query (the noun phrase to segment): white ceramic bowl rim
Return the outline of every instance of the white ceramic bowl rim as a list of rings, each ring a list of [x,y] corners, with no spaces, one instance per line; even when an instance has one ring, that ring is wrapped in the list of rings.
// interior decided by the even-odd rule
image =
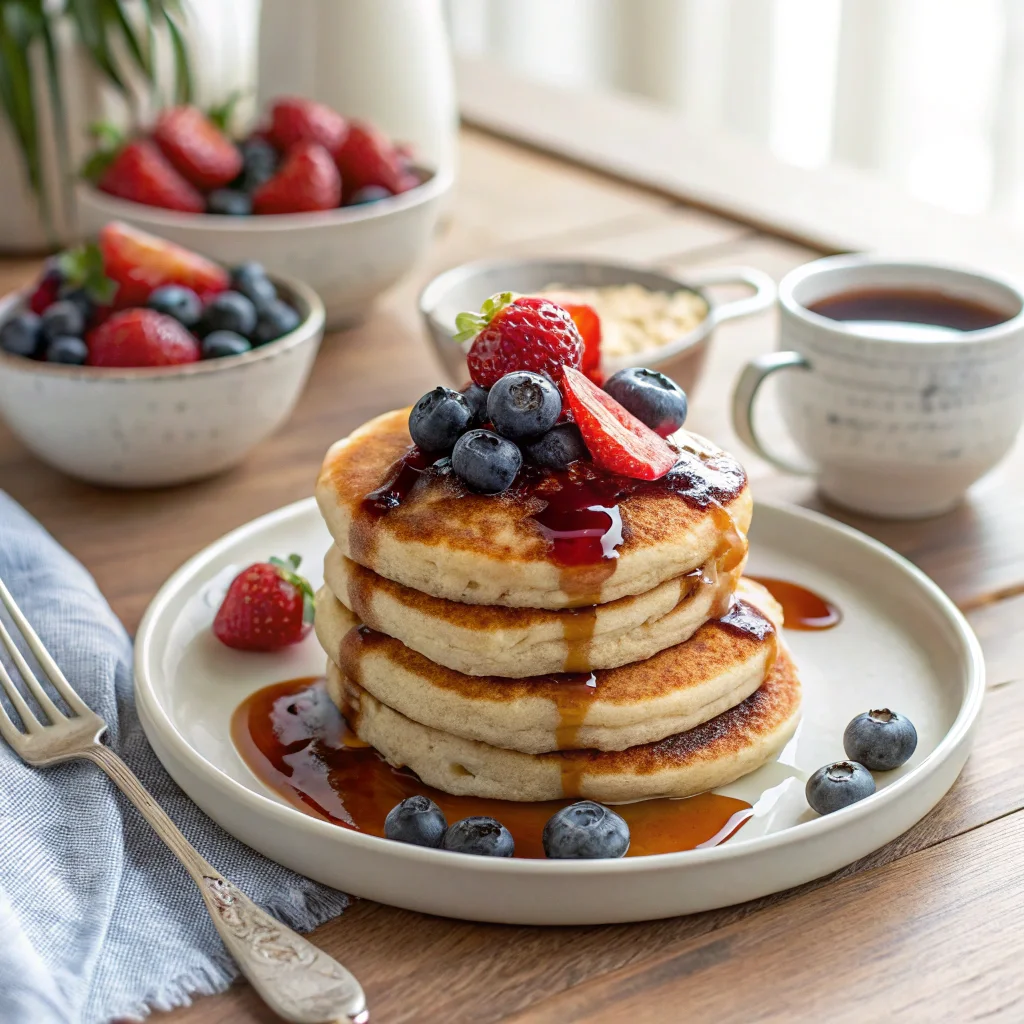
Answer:
[[[812,324],[817,328],[844,336],[856,335],[858,342],[877,347],[905,346],[907,341],[857,331],[855,322],[837,321],[812,311],[796,299],[795,292],[807,279],[822,273],[870,267],[884,274],[887,270],[897,272],[911,268],[934,270],[938,276],[985,282],[1003,290],[1014,298],[1018,308],[1008,319],[991,327],[963,333],[956,338],[913,341],[914,346],[948,347],[952,343],[980,343],[999,340],[1020,330],[1024,322],[1024,296],[1019,288],[1007,278],[970,266],[926,260],[892,258],[872,253],[853,253],[825,257],[808,262],[789,272],[779,284],[778,296],[779,304],[788,314]]]
[[[449,189],[454,181],[452,169],[446,167],[430,172],[431,176],[412,189],[374,202],[315,212],[267,215],[236,216],[181,212],[137,203],[107,194],[89,185],[79,185],[79,190],[87,194],[91,204],[108,212],[111,219],[119,219],[160,227],[176,227],[236,234],[268,231],[286,231],[316,227],[327,229],[355,222],[384,218],[393,213],[429,202]]]
[[[786,513],[836,529],[852,541],[899,563],[944,613],[964,646],[967,680],[958,715],[944,737],[919,765],[868,799],[839,811],[749,841],[710,848],[614,860],[568,861],[466,857],[460,863],[464,871],[488,874],[567,872],[613,875],[654,871],[673,864],[694,864],[746,856],[754,846],[763,850],[789,843],[795,837],[821,836],[864,819],[920,783],[941,763],[948,751],[955,749],[965,738],[981,710],[985,687],[984,660],[980,644],[963,616],[946,594],[917,567],[873,538],[811,510],[786,506]],[[234,800],[278,821],[282,827],[295,826],[299,814],[305,827],[322,831],[326,835],[337,835],[340,826],[312,817],[269,796],[250,790],[203,757],[188,743],[167,716],[149,682],[145,668],[152,657],[153,626],[173,598],[180,583],[190,574],[195,564],[214,558],[233,545],[239,536],[293,515],[315,499],[309,498],[272,512],[232,531],[188,561],[167,580],[150,605],[138,630],[135,659],[135,693],[146,705],[163,742],[173,746],[177,755]],[[412,862],[463,855],[405,844],[393,844],[388,853]],[[391,841],[351,830],[345,830],[345,842],[357,844],[370,852]]]
[[[113,381],[118,380],[179,380],[184,377],[229,372],[233,369],[266,359],[305,343],[311,334],[322,329],[325,321],[325,308],[317,293],[307,285],[284,275],[268,275],[275,285],[282,288],[305,306],[307,314],[293,331],[243,354],[171,366],[119,368],[65,365],[34,360],[0,351],[0,367],[22,373],[38,374],[43,373],[68,379]],[[5,316],[9,307],[29,294],[27,288],[10,294],[0,301],[0,320]]]

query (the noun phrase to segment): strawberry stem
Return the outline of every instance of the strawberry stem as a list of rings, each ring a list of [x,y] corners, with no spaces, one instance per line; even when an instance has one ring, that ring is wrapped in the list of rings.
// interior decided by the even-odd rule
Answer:
[[[312,587],[308,580],[297,572],[301,564],[302,558],[297,554],[293,553],[285,560],[275,557],[268,558],[268,562],[277,569],[281,579],[296,587],[303,595],[303,620],[307,623],[312,623],[315,615],[315,595]]]
[[[507,291],[491,295],[483,304],[479,313],[465,312],[457,314],[455,321],[457,332],[455,336],[455,341],[460,343],[471,340],[485,328],[501,310],[513,302],[513,293]]]

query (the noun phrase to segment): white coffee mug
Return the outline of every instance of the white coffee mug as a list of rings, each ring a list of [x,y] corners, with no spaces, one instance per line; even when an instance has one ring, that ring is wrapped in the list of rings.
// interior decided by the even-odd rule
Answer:
[[[940,514],[954,507],[973,483],[998,463],[1011,447],[1024,419],[1024,294],[1015,286],[984,273],[942,265],[891,260],[860,254],[822,258],[790,272],[780,284],[780,350],[753,360],[743,370],[733,394],[733,421],[739,437],[766,460],[789,472],[817,475],[820,492],[833,501],[858,512],[884,517],[915,518]],[[807,308],[834,296],[873,290],[931,292],[983,305],[1006,317],[1002,322],[976,331],[945,331],[905,324],[881,324],[834,320]],[[811,462],[800,466],[773,451],[757,429],[753,408],[757,391],[768,375],[784,370],[779,379],[781,410],[791,437]]]

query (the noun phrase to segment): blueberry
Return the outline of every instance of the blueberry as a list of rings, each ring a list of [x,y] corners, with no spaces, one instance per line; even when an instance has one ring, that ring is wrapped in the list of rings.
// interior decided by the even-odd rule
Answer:
[[[50,341],[46,349],[45,356],[46,361],[53,363],[60,363],[72,365],[84,365],[88,357],[88,347],[82,338],[71,336],[57,336]]]
[[[246,216],[252,213],[252,198],[247,192],[226,188],[213,190],[206,198],[206,212],[213,215]]]
[[[628,825],[622,817],[610,809],[593,801],[583,800],[562,808],[549,819],[544,828],[542,838],[545,856],[555,859],[578,859],[619,858],[625,856],[630,844],[630,834]]]
[[[470,383],[461,393],[470,407],[471,415],[470,427],[480,427],[487,419],[487,408],[488,390],[474,383]]]
[[[823,767],[814,772],[808,780],[805,790],[806,799],[813,810],[822,815],[841,809],[875,793],[874,779],[868,769],[858,762],[850,761],[840,761]]]
[[[644,368],[631,367],[619,371],[606,381],[604,390],[636,417],[661,436],[666,437],[681,427],[686,419],[688,407],[686,394],[675,382],[660,372]]]
[[[254,345],[260,345],[265,344],[282,336],[297,328],[301,322],[301,318],[298,312],[282,300],[276,298],[257,306],[258,314],[256,326],[251,336]]]
[[[240,355],[251,350],[252,346],[250,342],[239,334],[230,330],[216,330],[206,335],[201,344],[201,351],[203,359],[209,359]]]
[[[196,292],[189,288],[177,285],[166,285],[153,290],[147,301],[147,307],[172,317],[188,328],[194,328],[199,321],[202,313],[202,303]]]
[[[843,739],[844,748],[847,756],[874,771],[889,771],[902,765],[914,754],[918,740],[916,729],[909,719],[888,709],[878,709],[864,713],[854,718],[845,729]]]
[[[383,186],[373,184],[360,187],[354,192],[345,205],[357,205],[375,202],[392,196],[394,194],[390,190]]]
[[[530,371],[515,371],[504,376],[494,384],[488,395],[487,414],[496,431],[505,437],[516,441],[540,437],[554,426],[560,416],[562,408],[562,397],[556,385],[548,378]]]
[[[199,324],[200,333],[205,335],[215,331],[232,331],[245,337],[249,336],[256,326],[257,316],[255,305],[244,295],[235,291],[224,291],[211,298],[203,311]]]
[[[27,311],[16,315],[6,321],[0,329],[0,348],[9,353],[30,358],[35,356],[39,348],[41,337],[41,319],[35,314]]]
[[[85,287],[62,287],[58,293],[60,300],[70,302],[78,306],[86,323],[91,318],[95,309],[95,304]]]
[[[514,853],[514,840],[509,831],[499,822],[493,818],[484,816],[473,816],[459,820],[448,827],[443,839],[442,848],[454,852],[486,856],[512,857]]]
[[[439,386],[421,397],[414,406],[409,417],[409,430],[414,443],[426,451],[446,451],[452,448],[469,426],[471,415],[469,407],[463,396],[454,390]]]
[[[86,324],[86,319],[80,307],[77,303],[64,299],[52,303],[41,315],[41,329],[44,339],[51,341],[59,337],[80,337],[84,332]]]
[[[278,154],[270,143],[260,137],[253,137],[242,142],[239,147],[243,160],[243,167],[239,184],[245,190],[251,192],[271,178],[276,172],[278,164]]]
[[[256,262],[246,262],[232,269],[230,277],[232,289],[248,298],[258,307],[266,304],[277,298],[276,288],[268,278],[264,267]]]
[[[555,426],[540,438],[523,446],[524,456],[534,464],[556,470],[565,470],[571,463],[589,458],[589,453],[578,427],[571,423],[562,423]]]
[[[447,827],[445,816],[436,803],[422,795],[415,795],[405,799],[395,806],[387,815],[384,826],[385,836],[390,840],[421,846],[436,848],[441,846]]]
[[[521,467],[522,457],[520,450],[514,443],[490,431],[483,429],[473,429],[462,435],[457,442],[452,453],[452,467],[457,476],[471,489],[486,494],[497,494],[506,490],[513,482]]]

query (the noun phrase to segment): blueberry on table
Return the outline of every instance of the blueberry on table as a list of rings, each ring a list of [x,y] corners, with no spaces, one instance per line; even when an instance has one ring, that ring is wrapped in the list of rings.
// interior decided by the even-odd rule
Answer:
[[[604,388],[616,401],[658,434],[667,437],[682,426],[687,416],[688,406],[686,394],[673,380],[658,371],[637,367],[631,367],[619,371],[606,381]]]
[[[421,846],[436,848],[441,846],[447,827],[445,816],[436,803],[422,795],[415,795],[405,799],[395,806],[387,815],[384,826],[385,836],[390,840]]]
[[[263,345],[296,329],[301,324],[301,317],[295,309],[282,300],[276,298],[257,306],[258,312],[257,322],[251,336],[254,345]]]
[[[462,435],[456,443],[452,453],[452,468],[456,475],[472,490],[486,494],[497,494],[503,492],[512,484],[522,465],[522,456],[518,447],[512,442],[490,431],[483,429],[473,429]]]
[[[572,423],[562,423],[557,425],[537,440],[524,444],[523,453],[527,460],[537,465],[555,470],[564,470],[574,462],[589,458],[589,452],[577,426]]]
[[[805,789],[806,798],[811,808],[819,814],[824,815],[848,806],[875,793],[875,783],[871,774],[863,764],[852,761],[840,761],[823,767],[814,772],[808,780]]]
[[[46,362],[74,365],[84,365],[88,357],[88,347],[82,338],[70,336],[59,336],[52,339],[47,346],[45,356]]]
[[[620,858],[625,856],[630,844],[629,827],[623,818],[609,808],[590,800],[583,800],[562,808],[549,819],[544,828],[542,838],[545,855],[552,859],[581,859]]]
[[[206,212],[210,214],[232,216],[246,216],[252,214],[252,198],[247,192],[225,188],[212,191],[207,197],[206,204]]]
[[[204,309],[198,326],[201,334],[206,334],[216,331],[232,331],[245,337],[249,336],[255,328],[257,319],[256,307],[250,299],[238,292],[229,290],[220,293],[212,297]]]
[[[209,359],[240,355],[251,350],[252,346],[248,340],[237,333],[229,330],[216,330],[205,336],[201,343],[201,350],[202,358]]]
[[[912,756],[916,748],[918,739],[915,727],[906,717],[888,709],[870,710],[854,718],[845,729],[843,739],[844,749],[847,756],[874,771],[889,771],[901,766]]]
[[[172,317],[188,328],[194,328],[202,315],[202,303],[197,293],[191,289],[180,285],[166,285],[153,290],[147,301],[147,307]]]
[[[385,187],[380,185],[365,185],[355,190],[345,204],[347,206],[367,204],[391,197],[393,193]]]
[[[51,304],[41,315],[41,330],[44,338],[51,341],[59,337],[80,337],[85,333],[86,319],[79,304],[63,298]]]
[[[31,358],[36,355],[42,338],[40,317],[30,312],[22,312],[8,319],[0,328],[0,348],[11,354]]]
[[[494,818],[483,816],[473,816],[459,820],[448,827],[443,839],[442,848],[452,852],[485,856],[512,857],[514,853],[514,841],[510,832]]]
[[[476,427],[480,426],[486,421],[487,413],[488,390],[472,382],[460,392],[470,408],[471,418],[470,427]]]
[[[409,417],[409,430],[414,443],[424,450],[430,452],[450,450],[469,426],[471,415],[469,407],[464,397],[450,388],[439,386],[421,397],[414,406]]]
[[[246,297],[258,307],[270,302],[277,298],[276,288],[267,276],[264,268],[259,262],[250,261],[239,265],[230,271],[231,288]]]
[[[562,412],[562,396],[555,384],[547,377],[531,371],[515,371],[502,376],[491,388],[488,395],[487,414],[496,431],[503,436],[515,441],[540,437],[554,426]]]

